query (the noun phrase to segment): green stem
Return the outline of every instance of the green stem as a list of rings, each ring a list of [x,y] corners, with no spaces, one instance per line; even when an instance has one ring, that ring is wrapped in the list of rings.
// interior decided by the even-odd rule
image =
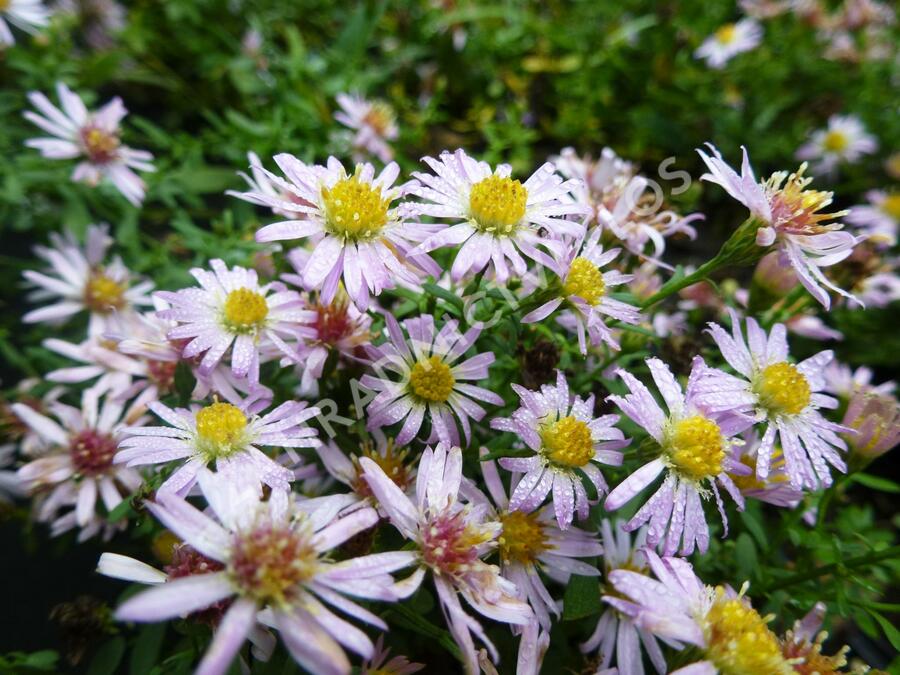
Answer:
[[[784,589],[808,581],[814,580],[841,570],[847,570],[865,566],[885,560],[900,558],[900,546],[894,546],[887,549],[872,552],[843,561],[831,563],[821,566],[807,572],[798,573],[760,590],[767,593]]]
[[[717,269],[721,266],[721,261],[718,255],[699,267],[696,271],[677,280],[671,280],[667,283],[656,293],[641,304],[641,309],[647,309],[677,292],[691,285],[705,280]]]

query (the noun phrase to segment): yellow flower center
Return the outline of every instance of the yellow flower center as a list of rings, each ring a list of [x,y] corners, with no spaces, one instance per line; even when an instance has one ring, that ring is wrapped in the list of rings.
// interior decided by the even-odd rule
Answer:
[[[410,485],[412,478],[407,462],[409,453],[409,449],[398,450],[394,445],[393,439],[387,439],[387,443],[383,452],[378,450],[370,443],[364,442],[360,455],[351,458],[356,470],[356,477],[353,484],[354,491],[363,496],[371,496],[372,494],[367,481],[362,476],[363,470],[359,463],[359,457],[366,457],[375,462],[392,481],[404,490]]]
[[[492,175],[471,186],[469,202],[470,216],[481,231],[504,235],[511,234],[525,215],[527,199],[527,190],[519,180]]]
[[[803,163],[794,174],[783,171],[773,173],[763,184],[771,203],[774,222],[784,231],[796,234],[812,235],[835,229],[831,226],[822,222],[846,215],[847,211],[826,213],[821,211],[833,203],[833,193],[808,188],[813,179],[804,175],[808,164]]]
[[[718,42],[723,45],[729,45],[736,39],[736,27],[734,23],[730,23],[722,26],[715,33],[715,37]]]
[[[224,317],[228,328],[235,332],[251,332],[261,327],[266,319],[269,310],[265,297],[254,291],[245,288],[241,288],[229,292],[224,305]]]
[[[450,367],[442,361],[439,356],[434,355],[426,360],[416,363],[410,374],[410,386],[414,394],[421,399],[431,402],[446,402],[453,390],[455,383]]]
[[[717,587],[715,600],[703,620],[703,630],[707,645],[706,655],[724,675],[759,675],[763,673],[770,675],[791,675],[794,669],[783,657],[781,647],[776,636],[766,625],[769,619],[765,619],[739,598],[726,598],[723,587]]]
[[[686,418],[678,422],[669,430],[665,442],[665,449],[671,462],[677,470],[695,480],[699,480],[721,474],[725,453],[722,432],[716,423],[699,415]]]
[[[244,434],[247,424],[247,418],[241,410],[232,404],[221,402],[216,402],[198,411],[196,415],[196,425],[199,444],[204,452],[211,458],[226,456],[243,447]]]
[[[900,220],[900,193],[896,194],[892,194],[886,197],[881,205],[881,210],[895,220]]]
[[[84,149],[90,161],[96,164],[101,164],[109,162],[115,158],[120,144],[118,137],[103,130],[95,127],[89,127],[81,132],[81,136]]]
[[[597,305],[605,294],[606,288],[603,276],[598,267],[592,261],[578,256],[572,263],[563,287],[564,296],[574,295],[583,299],[592,306]]]
[[[373,102],[370,109],[364,118],[364,122],[374,129],[378,135],[383,136],[393,124],[395,117],[392,109],[388,104],[378,101]]]
[[[237,536],[227,572],[245,594],[257,600],[262,604],[272,604],[282,606],[288,603],[295,588],[314,576],[318,568],[318,557],[312,542],[312,529],[304,523],[293,529],[278,525],[266,524]]]
[[[779,415],[796,415],[803,411],[811,401],[811,392],[809,384],[805,376],[801,374],[795,365],[785,362],[779,362],[768,366],[756,377],[753,383],[753,390],[756,394],[762,407],[772,414]]]
[[[334,235],[352,241],[368,239],[378,234],[388,221],[389,200],[383,197],[380,189],[360,180],[359,176],[355,175],[338,181],[332,188],[322,187],[322,195],[325,209],[326,227]]]
[[[786,465],[781,448],[775,445],[770,460],[770,472],[765,481],[760,480],[756,475],[757,459],[756,455],[742,455],[739,462],[751,469],[750,474],[744,475],[729,473],[729,476],[741,492],[752,490],[761,490],[787,481],[789,477],[779,471]]]
[[[558,465],[571,468],[584,466],[593,458],[595,452],[590,430],[586,423],[571,416],[567,416],[541,428],[540,433],[544,453],[551,462]]]
[[[535,563],[539,555],[550,548],[543,526],[538,519],[537,512],[527,513],[520,511],[512,511],[501,514],[499,518],[502,525],[502,530],[498,540],[500,556],[504,563],[514,562],[524,564]]]
[[[124,307],[126,287],[102,272],[98,272],[91,276],[85,288],[85,303],[89,310],[97,313],[106,314]]]
[[[844,132],[836,130],[831,130],[826,133],[823,142],[823,146],[826,151],[837,153],[844,151],[849,146],[849,138]]]

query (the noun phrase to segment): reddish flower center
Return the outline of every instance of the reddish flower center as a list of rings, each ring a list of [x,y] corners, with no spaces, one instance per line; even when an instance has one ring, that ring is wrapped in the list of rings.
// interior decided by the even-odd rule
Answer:
[[[105,164],[110,162],[117,158],[120,142],[117,135],[92,126],[88,126],[81,130],[81,139],[86,154],[91,162],[95,164]]]
[[[492,535],[466,522],[466,510],[453,513],[447,511],[431,516],[421,529],[421,547],[423,559],[427,565],[437,572],[452,575],[466,572],[471,564],[479,559],[478,546],[490,540]]]
[[[69,448],[73,463],[80,474],[88,476],[93,476],[105,473],[112,465],[113,458],[117,449],[117,444],[111,435],[91,429],[80,432],[71,439]]]
[[[177,367],[177,362],[173,361],[167,361],[147,360],[147,368],[149,377],[157,386],[161,391],[167,391],[171,389],[174,383],[175,372]]]
[[[346,299],[337,299],[329,305],[316,305],[317,316],[314,325],[320,341],[333,346],[352,331],[353,322],[348,313],[348,305]]]
[[[186,544],[182,544],[172,547],[172,560],[170,564],[164,566],[164,571],[168,574],[169,580],[195,575],[207,574],[221,571],[225,568],[221,563],[205,556]],[[212,626],[217,625],[230,605],[232,600],[227,599],[218,602],[205,609],[193,613],[188,616],[199,622]]]

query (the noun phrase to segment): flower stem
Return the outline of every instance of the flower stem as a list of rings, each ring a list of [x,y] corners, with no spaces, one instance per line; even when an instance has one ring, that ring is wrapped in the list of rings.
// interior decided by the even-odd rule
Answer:
[[[679,279],[673,279],[668,282],[656,293],[645,301],[640,305],[641,309],[647,309],[677,292],[687,287],[696,283],[707,279],[722,264],[718,255],[702,265],[694,272]]]
[[[798,573],[784,579],[763,589],[767,593],[787,588],[807,581],[811,581],[842,570],[848,570],[873,564],[885,560],[900,558],[900,546],[894,546],[889,548],[869,553],[842,561],[827,564],[806,572]]]

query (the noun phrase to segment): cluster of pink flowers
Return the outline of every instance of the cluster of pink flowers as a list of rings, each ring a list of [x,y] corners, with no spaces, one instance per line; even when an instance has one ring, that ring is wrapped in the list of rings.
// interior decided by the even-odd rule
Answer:
[[[403,603],[425,585],[434,592],[466,671],[474,674],[500,659],[483,621],[507,624],[519,641],[517,672],[538,673],[569,577],[598,577],[606,607],[582,649],[597,656],[598,672],[643,673],[643,651],[660,674],[667,670],[661,644],[700,655],[680,673],[794,672],[811,637],[800,629],[781,642],[740,592],[701,584],[683,557],[708,551],[713,527],[728,536],[727,501],[742,511],[748,498],[791,510],[857,460],[869,462],[900,439],[900,414],[890,389],[834,369],[831,350],[794,362],[783,321],[762,322],[695,287],[684,289],[678,313],[648,312],[668,292],[659,279],[666,236],[695,236],[694,215],[646,211],[648,180],[608,149],[595,161],[568,149],[521,181],[508,165],[491,166],[460,149],[422,160],[427,168],[403,182],[389,146],[397,131],[384,108],[345,96],[336,119],[358,131],[353,147],[387,163],[347,166],[332,156],[321,166],[278,153],[275,174],[251,152],[247,191],[229,193],[280,218],[258,229],[256,240],[288,264],[280,275],[215,259],[189,271],[197,285],[155,292],[107,252],[111,242],[105,226],[90,226],[83,243],[68,232],[35,251],[49,269],[25,272],[38,306],[23,321],[60,326],[89,315],[80,343],[50,337],[45,347],[78,364],[55,370],[46,379],[64,385],[85,384],[79,408],[63,401],[70,391],[53,389],[43,400],[13,403],[12,412],[24,426],[17,485],[34,495],[35,517],[58,533],[77,528],[81,539],[126,527],[128,500],[142,494],[149,512],[180,541],[165,572],[113,552],[102,555],[100,573],[150,586],[115,611],[122,622],[155,622],[183,616],[210,623],[215,633],[196,672],[223,674],[238,654],[267,661],[278,637],[296,662],[311,672],[347,675],[356,656],[377,672],[388,656],[361,627],[389,630],[377,603]],[[719,184],[752,212],[730,242],[741,263],[771,251],[827,310],[832,292],[856,300],[821,272],[851,255],[860,239],[820,212],[832,195],[810,190],[802,170],[757,182],[745,153],[740,175],[710,145],[705,180]],[[118,98],[94,114],[60,84],[61,111],[39,94],[27,118],[55,137],[28,142],[51,158],[82,158],[75,177],[93,182],[105,177],[137,204],[144,188],[132,169],[151,170],[149,154],[120,145],[117,126],[125,111]],[[702,305],[731,323],[709,322],[712,365],[695,353],[685,374],[656,357],[617,363],[628,336],[668,336],[684,330],[684,313]],[[528,383],[503,340],[521,331],[552,332],[551,316],[578,345],[551,383]],[[413,673],[419,666],[397,656],[384,667],[395,673]],[[352,545],[375,528],[387,532],[376,548]],[[838,396],[849,401],[842,423],[828,418]],[[628,505],[634,514],[621,522],[608,515]],[[342,410],[326,393],[353,403]]]

